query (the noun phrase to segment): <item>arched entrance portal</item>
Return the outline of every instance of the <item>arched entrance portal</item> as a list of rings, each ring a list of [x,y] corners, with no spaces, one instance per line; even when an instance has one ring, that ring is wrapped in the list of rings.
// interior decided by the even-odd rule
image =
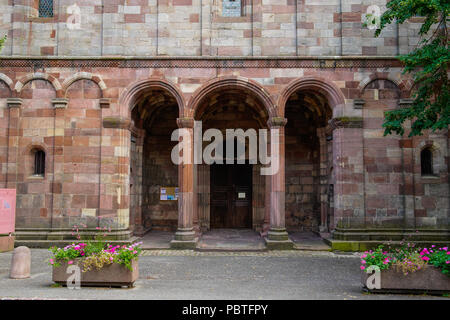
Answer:
[[[244,163],[238,163],[238,140],[226,131],[242,129],[244,133],[250,133],[252,129],[258,135],[258,129],[267,129],[267,122],[269,118],[269,114],[257,97],[249,91],[236,86],[232,87],[218,88],[203,97],[200,101],[195,113],[195,120],[201,122],[203,134],[212,128],[220,131],[223,137],[223,163],[210,164],[206,163],[198,164],[196,169],[198,200],[198,214],[194,216],[194,225],[199,225],[202,231],[218,228],[250,228],[258,231],[262,229],[265,217],[265,183],[266,177],[260,175],[260,164],[257,158],[250,158],[249,147],[250,140],[247,136],[242,144],[245,149]],[[233,158],[226,154],[227,146],[233,145]],[[203,151],[212,142],[203,141]]]
[[[309,90],[299,90],[290,95],[285,106],[285,116],[288,120],[285,129],[285,144],[286,204],[286,226],[288,230],[311,231],[318,231],[321,221],[321,202],[326,202],[327,186],[330,167],[328,152],[331,151],[331,141],[327,141],[326,128],[328,122],[332,115],[327,99],[320,93]]]
[[[171,141],[172,132],[178,128],[177,121],[180,111],[180,107],[176,97],[173,93],[161,86],[154,85],[150,83],[134,95],[134,100],[131,116],[133,123],[131,130],[130,171],[130,224],[135,234],[142,235],[150,229],[155,230],[176,231],[178,223],[178,200],[176,196],[179,186],[179,173],[178,166],[171,161],[171,151],[177,142]]]

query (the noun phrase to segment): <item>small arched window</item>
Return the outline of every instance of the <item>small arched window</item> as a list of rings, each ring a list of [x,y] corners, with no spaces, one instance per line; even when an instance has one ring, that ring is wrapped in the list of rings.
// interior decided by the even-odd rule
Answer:
[[[424,175],[433,175],[433,155],[431,150],[429,147],[424,149],[421,152],[421,174]]]
[[[37,176],[44,176],[45,174],[45,152],[41,150],[36,150],[34,154],[34,175]]]
[[[39,13],[39,17],[47,18],[55,16],[54,15],[53,4],[53,0],[39,0],[39,9],[38,7]]]

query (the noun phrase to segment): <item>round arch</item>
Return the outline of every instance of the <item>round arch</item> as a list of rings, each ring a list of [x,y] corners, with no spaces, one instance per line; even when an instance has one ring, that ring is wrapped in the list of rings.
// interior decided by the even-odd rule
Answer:
[[[56,93],[56,97],[58,98],[62,98],[64,97],[64,93],[62,89],[62,87],[59,81],[54,76],[44,73],[31,73],[19,79],[16,83],[14,88],[17,95],[19,97],[20,93],[25,85],[29,82],[35,80],[43,80],[47,81],[51,83]]]
[[[175,99],[178,105],[179,111],[179,116],[183,117],[185,106],[184,98],[180,91],[177,89],[175,85],[166,80],[158,78],[148,78],[150,79],[141,80],[133,83],[125,89],[121,96],[119,100],[119,106],[127,108],[127,116],[131,119],[131,113],[136,104],[140,97],[140,94],[144,92],[149,89],[161,89],[170,93]]]
[[[365,89],[368,85],[374,81],[379,80],[385,80],[389,81],[393,83],[397,86],[400,91],[401,98],[405,98],[409,97],[414,84],[412,80],[408,79],[401,79],[397,77],[390,73],[386,73],[376,72],[364,78],[360,83],[358,87],[360,98],[363,94]]]
[[[284,118],[285,108],[286,104],[292,94],[300,90],[310,90],[318,92],[322,94],[327,98],[332,109],[340,105],[345,105],[345,98],[341,90],[337,88],[335,84],[325,79],[311,76],[312,77],[306,77],[294,80],[287,85],[280,95],[278,101],[278,105],[280,109],[280,116]]]
[[[203,101],[212,93],[216,91],[230,89],[235,89],[247,91],[259,101],[262,105],[270,118],[273,117],[277,117],[277,111],[275,104],[267,91],[257,82],[243,77],[230,76],[228,77],[220,77],[212,79],[196,90],[189,101],[188,107],[185,113],[184,117],[191,117],[195,118],[199,113]]]
[[[12,88],[13,83],[12,79],[6,75],[2,73],[0,73],[0,81],[4,82],[6,84],[10,91],[10,93],[13,92],[13,86]]]
[[[106,84],[105,83],[99,75],[95,75],[91,73],[85,72],[80,72],[73,75],[65,80],[62,85],[62,89],[64,93],[64,97],[68,96],[67,95],[67,92],[71,85],[75,82],[81,80],[88,80],[92,81],[97,84],[100,89],[102,99],[104,96],[104,92],[107,88]]]

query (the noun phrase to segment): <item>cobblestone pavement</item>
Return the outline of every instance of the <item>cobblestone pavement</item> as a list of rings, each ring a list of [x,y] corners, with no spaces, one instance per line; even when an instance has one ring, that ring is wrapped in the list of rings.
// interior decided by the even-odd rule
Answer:
[[[353,253],[338,254],[333,252],[295,251],[237,252],[211,252],[164,250],[145,250],[139,261],[139,278],[134,287],[130,289],[92,288],[81,288],[81,290],[69,290],[63,287],[55,287],[52,281],[51,267],[47,263],[49,256],[48,250],[32,249],[32,275],[30,279],[20,280],[8,279],[12,253],[0,253],[0,299],[162,299],[176,300],[181,299],[235,299],[239,300],[280,299],[286,300],[299,299],[339,299],[343,300],[364,299],[448,299],[441,297],[402,295],[375,295],[363,293],[361,289],[359,267],[359,254]]]

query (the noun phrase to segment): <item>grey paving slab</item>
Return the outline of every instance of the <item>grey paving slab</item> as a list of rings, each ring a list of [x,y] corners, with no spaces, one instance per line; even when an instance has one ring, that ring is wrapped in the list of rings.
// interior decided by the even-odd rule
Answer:
[[[308,299],[340,299],[344,300],[363,299],[448,299],[440,297],[404,295],[384,295],[364,294],[360,289],[359,258],[357,254],[337,254],[330,252],[296,251],[278,252],[210,252],[163,250],[145,251],[139,262],[140,276],[133,289],[85,288],[73,291],[63,287],[52,287],[51,268],[46,261],[49,257],[48,251],[33,248],[31,278],[24,280],[14,280],[7,278],[11,260],[11,253],[0,253],[0,299],[159,299],[239,299],[283,299],[287,300]]]

